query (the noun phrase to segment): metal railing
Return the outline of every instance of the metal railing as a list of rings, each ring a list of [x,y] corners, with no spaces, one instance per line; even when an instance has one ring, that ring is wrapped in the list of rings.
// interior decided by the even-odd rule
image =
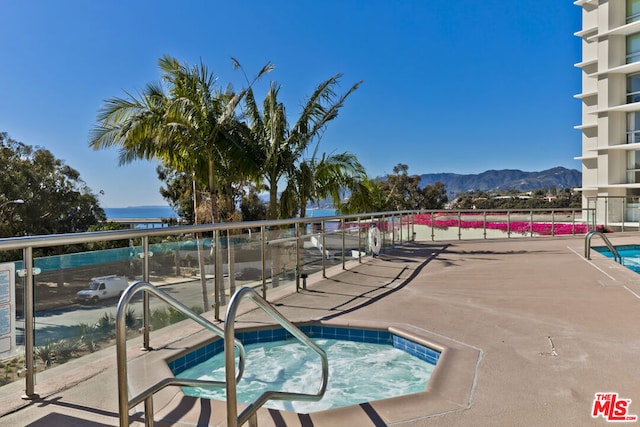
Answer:
[[[224,387],[226,382],[192,379],[166,378],[156,383],[129,399],[126,341],[126,310],[133,296],[141,291],[159,298],[184,315],[225,340],[225,349],[227,341],[224,330],[202,317],[196,314],[177,300],[148,282],[136,282],[126,289],[120,299],[118,304],[116,322],[116,346],[119,412],[120,416],[120,427],[129,427],[129,410],[144,401],[145,411],[145,426],[153,427],[153,395],[168,386]],[[232,337],[230,342],[232,356],[236,347],[239,353],[239,363],[237,376],[231,379],[234,383],[240,380],[244,371],[246,355],[244,347],[240,341]],[[232,359],[233,367],[235,373],[235,361]]]
[[[590,209],[574,208],[556,208],[552,209],[488,209],[484,210],[466,209],[456,209],[436,211],[426,211],[420,213],[416,224],[425,225],[430,228],[430,237],[432,241],[442,240],[442,230],[449,230],[448,239],[464,240],[463,233],[471,229],[479,231],[483,239],[487,239],[489,230],[502,231],[507,238],[515,236],[521,237],[572,235],[581,235],[596,227],[586,222],[586,217],[593,217]]]
[[[220,236],[238,230],[258,230],[261,249],[261,287],[263,297],[266,301],[269,276],[266,271],[267,247],[270,241],[268,237],[269,230],[282,230],[292,226],[297,240],[310,238],[309,234],[303,235],[300,230],[316,227],[321,236],[322,246],[327,247],[326,233],[333,234],[332,244],[340,246],[340,259],[331,262],[340,261],[344,270],[346,261],[346,254],[349,249],[358,249],[358,261],[362,261],[362,254],[366,249],[362,236],[373,222],[380,224],[388,223],[399,224],[399,230],[394,226],[386,227],[382,234],[388,236],[382,240],[384,248],[410,240],[409,236],[415,235],[413,217],[419,211],[397,211],[313,218],[300,218],[231,223],[208,224],[132,230],[122,230],[39,236],[28,236],[0,239],[0,252],[22,250],[21,262],[23,273],[20,277],[24,287],[23,301],[24,335],[25,392],[22,397],[26,400],[39,399],[35,386],[36,365],[35,360],[35,337],[36,275],[40,273],[34,251],[83,245],[116,241],[140,241],[140,252],[133,256],[142,262],[142,282],[150,282],[150,261],[153,254],[150,248],[150,240],[174,236],[192,235],[196,236],[211,235],[216,243],[211,247],[212,256],[215,260],[213,274],[215,285],[213,295],[214,301],[212,305],[215,318],[220,321],[220,309],[224,304],[224,289],[220,287],[223,278]],[[149,292],[144,292],[142,304],[142,348],[150,349],[150,327]],[[302,270],[300,248],[296,247],[295,284],[296,290],[300,289],[301,279],[309,274]],[[327,260],[323,256],[320,268],[322,276],[326,277]],[[346,235],[354,232],[358,235],[346,243]],[[339,224],[335,230],[326,230],[329,223]],[[274,247],[280,235],[271,240]],[[198,250],[202,250],[202,238],[198,244]],[[208,295],[203,283],[203,296]],[[212,307],[205,304],[204,310],[208,311]],[[63,249],[55,252],[67,252]],[[203,282],[205,277],[201,274]]]
[[[227,275],[231,282],[232,271],[225,272],[222,259],[224,252],[221,243],[225,236],[229,243],[229,234],[238,233],[243,236],[250,236],[251,244],[255,246],[257,259],[252,263],[262,273],[255,285],[266,301],[268,285],[276,287],[276,274],[283,276],[274,261],[288,250],[293,265],[288,272],[295,283],[295,290],[302,290],[301,283],[310,273],[320,273],[326,278],[328,267],[341,265],[344,270],[347,258],[362,262],[363,254],[371,252],[367,246],[367,236],[370,226],[375,223],[380,231],[383,251],[395,245],[415,240],[439,240],[464,239],[467,232],[462,223],[471,213],[484,219],[482,234],[485,239],[493,215],[501,212],[505,215],[497,220],[507,223],[506,239],[514,234],[514,217],[527,216],[527,221],[532,224],[544,214],[550,219],[552,235],[557,234],[559,226],[563,221],[577,235],[576,226],[584,223],[585,210],[537,209],[533,211],[514,210],[508,211],[455,210],[379,212],[325,217],[210,224],[41,236],[29,236],[0,239],[0,252],[16,251],[10,260],[22,266],[21,284],[24,288],[23,297],[25,380],[24,399],[35,399],[39,397],[35,389],[35,325],[36,300],[42,302],[43,298],[36,298],[36,278],[40,257],[39,251],[58,254],[77,251],[77,247],[97,243],[105,244],[116,241],[136,241],[138,245],[130,261],[142,267],[133,277],[149,283],[153,259],[156,266],[159,259],[153,241],[166,241],[169,236],[175,241],[184,236],[195,236],[198,251],[204,251],[203,235],[216,241],[210,248],[210,256],[215,262],[207,265],[213,269],[204,273],[200,263],[200,274],[194,273],[193,282],[199,278],[202,282],[202,294],[205,311],[213,310],[215,319],[221,320],[221,309],[225,304],[225,289],[222,282]],[[142,347],[150,348],[149,339],[150,325],[149,294],[144,292],[142,304]],[[456,225],[440,228],[436,221],[428,224],[416,221],[420,217],[450,216],[461,220]],[[332,250],[331,261],[325,256],[317,257],[319,248]],[[66,269],[61,260],[59,270],[52,271],[51,275],[64,276]],[[305,264],[304,256],[313,255],[313,265]],[[213,292],[207,287],[211,277],[215,284]],[[311,236],[316,240],[317,246],[310,247]],[[451,234],[440,234],[446,227],[450,228]],[[234,261],[230,259],[227,265],[230,270]],[[292,239],[292,243],[287,243],[281,239]],[[213,299],[209,305],[207,297]]]
[[[640,229],[640,196],[593,196],[586,198],[587,204],[588,222],[593,225],[594,230],[596,226],[611,227],[624,232],[627,228],[632,230],[636,229]]]
[[[597,231],[591,231],[585,235],[585,258],[590,260],[591,242],[593,236],[600,236],[608,248],[612,252],[615,261],[621,264],[623,263],[622,258],[616,248],[605,235],[604,233]]]
[[[245,287],[237,291],[232,298],[227,310],[224,332],[225,336],[224,347],[226,380],[227,426],[232,427],[240,426],[249,421],[250,425],[257,426],[257,419],[256,412],[269,400],[293,400],[316,401],[322,398],[326,390],[328,379],[328,360],[325,351],[307,337],[302,331],[289,321],[278,311],[260,296],[254,289]],[[316,394],[275,391],[265,391],[238,416],[236,388],[236,383],[232,380],[236,378],[235,369],[233,342],[235,335],[235,321],[238,307],[243,298],[249,298],[264,311],[281,325],[296,338],[320,356],[321,362],[321,380],[319,388]]]
[[[150,427],[154,425],[153,395],[168,386],[215,387],[226,387],[227,411],[228,427],[236,427],[248,422],[253,426],[257,426],[256,412],[269,400],[294,400],[315,401],[323,398],[328,382],[328,360],[325,352],[299,329],[265,300],[252,288],[244,287],[237,291],[232,298],[228,307],[224,330],[195,313],[178,301],[148,282],[137,282],[125,290],[118,303],[116,323],[116,347],[119,415],[120,427],[129,427],[129,410],[144,401],[145,413],[145,425]],[[151,385],[141,392],[129,398],[126,340],[126,310],[133,296],[142,291],[161,299],[187,317],[224,340],[225,381],[219,381],[177,378],[165,378]],[[321,357],[321,377],[318,392],[314,394],[276,391],[267,391],[261,395],[238,416],[236,385],[241,378],[245,368],[246,352],[241,342],[235,338],[235,321],[239,305],[243,298],[250,299],[296,338]],[[238,370],[236,374],[235,353],[236,348],[239,354]]]

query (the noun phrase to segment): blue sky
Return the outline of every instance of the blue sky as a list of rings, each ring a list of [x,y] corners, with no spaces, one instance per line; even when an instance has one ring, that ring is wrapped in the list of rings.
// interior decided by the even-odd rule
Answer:
[[[282,84],[280,95],[293,121],[301,105],[317,84],[336,73],[343,73],[342,86],[345,90],[360,79],[365,82],[349,99],[320,142],[320,152],[353,152],[373,177],[388,174],[398,162],[408,164],[410,174],[449,172],[465,174],[494,169],[537,171],[557,166],[579,169],[580,133],[572,127],[580,123],[580,102],[572,97],[580,91],[580,71],[572,65],[580,61],[580,40],[572,34],[580,29],[580,9],[570,0],[413,0],[302,0],[208,1],[122,0],[100,1],[74,0],[0,0],[0,56],[0,131],[25,144],[45,147],[73,168],[99,197],[103,208],[166,204],[157,191],[160,186],[153,163],[140,161],[118,167],[116,149],[95,151],[88,147],[88,135],[103,100],[141,89],[146,83],[160,79],[156,61],[165,53],[191,65],[202,60],[219,78],[220,83],[240,89],[245,79],[232,68],[230,57],[238,58],[250,75],[270,60],[277,67],[254,88],[260,102],[271,80]]]

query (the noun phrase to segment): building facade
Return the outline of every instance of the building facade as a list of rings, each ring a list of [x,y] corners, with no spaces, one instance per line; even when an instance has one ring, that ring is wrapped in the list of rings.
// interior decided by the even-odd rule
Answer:
[[[582,8],[582,29],[575,34],[582,41],[582,61],[574,65],[582,71],[582,92],[574,96],[582,101],[582,123],[575,127],[582,132],[582,155],[576,159],[582,161],[582,190],[584,207],[596,208],[595,221],[599,224],[615,224],[629,222],[638,222],[640,191],[640,0],[578,0],[573,3]]]

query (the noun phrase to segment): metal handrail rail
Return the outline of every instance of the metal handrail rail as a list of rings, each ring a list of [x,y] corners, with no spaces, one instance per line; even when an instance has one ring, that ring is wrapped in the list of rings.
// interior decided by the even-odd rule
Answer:
[[[141,291],[148,293],[164,301],[184,315],[220,337],[225,338],[225,333],[223,329],[195,313],[183,304],[163,291],[148,282],[138,281],[127,288],[123,293],[118,303],[116,315],[116,345],[119,411],[120,415],[120,427],[129,427],[129,410],[141,402],[145,401],[145,425],[153,426],[153,395],[167,386],[193,386],[224,387],[226,382],[203,380],[171,378],[166,378],[162,380],[129,399],[127,364],[126,339],[126,325],[125,321],[126,309],[134,295]],[[238,350],[239,355],[238,374],[231,380],[235,384],[242,376],[245,366],[246,353],[243,344],[238,340],[234,339],[230,344],[233,354],[235,346]],[[227,345],[225,340],[225,350]]]
[[[292,400],[315,401],[320,400],[325,392],[328,380],[328,361],[325,351],[315,343],[264,299],[253,289],[253,288],[243,287],[236,292],[230,301],[225,318],[225,338],[224,342],[227,409],[227,427],[239,427],[249,420],[251,425],[257,426],[257,417],[256,412],[269,400]],[[322,365],[322,376],[319,391],[315,394],[274,391],[265,391],[238,416],[237,404],[236,385],[233,379],[235,375],[235,367],[233,350],[230,338],[235,338],[235,320],[238,307],[243,298],[249,298],[254,302],[296,338],[309,347],[320,356]]]
[[[417,210],[408,210],[404,211],[395,211],[340,215],[312,218],[308,217],[272,220],[266,220],[188,225],[184,225],[150,229],[114,230],[91,232],[72,233],[37,236],[20,236],[8,238],[0,238],[0,251],[22,249],[26,247],[38,248],[94,242],[131,239],[147,236],[152,237],[157,236],[162,237],[168,234],[181,234],[204,233],[215,231],[238,230],[265,226],[275,228],[297,224],[317,223],[323,221],[332,221],[350,218],[355,221],[359,218],[366,218],[397,214],[415,214],[427,211]]]
[[[615,261],[621,264],[623,263],[622,258],[617,250],[613,244],[609,240],[605,235],[605,234],[599,231],[591,231],[585,235],[585,258],[590,260],[591,240],[594,235],[599,235],[603,240],[608,248],[612,252]]]
[[[187,225],[150,229],[116,230],[36,236],[22,236],[7,238],[0,238],[0,251],[24,249],[25,247],[38,248],[86,243],[140,238],[144,236],[148,237],[197,233],[206,233],[218,230],[222,231],[261,227],[279,227],[288,225],[314,223],[321,222],[320,218],[310,218],[306,217],[277,220],[267,220],[227,223]],[[388,215],[396,215],[430,213],[472,213],[485,212],[490,213],[527,212],[533,211],[538,212],[560,212],[595,211],[595,208],[580,209],[576,208],[566,208],[546,209],[486,209],[482,210],[466,209],[413,210],[378,212],[321,217],[321,219],[328,222],[341,219],[350,220],[366,219]]]
[[[22,260],[24,272],[24,320],[25,392],[22,398],[35,400],[39,397],[35,389],[35,378],[36,370],[34,353],[35,339],[35,277],[37,273],[33,263],[37,261],[33,253],[39,249],[67,245],[82,245],[88,243],[140,239],[144,249],[142,253],[142,280],[149,281],[149,256],[148,243],[150,238],[163,238],[168,235],[175,236],[204,234],[218,236],[218,232],[245,229],[260,229],[262,271],[266,271],[266,243],[271,242],[276,243],[282,234],[276,233],[275,239],[269,241],[266,232],[271,229],[294,229],[298,237],[301,227],[313,223],[323,223],[339,220],[343,224],[351,221],[359,225],[379,218],[412,216],[419,214],[432,214],[448,212],[452,214],[479,213],[513,213],[526,211],[531,213],[570,213],[575,225],[577,212],[589,213],[596,212],[595,208],[578,209],[574,208],[542,209],[500,209],[478,210],[468,209],[444,210],[417,210],[374,212],[311,218],[298,218],[241,222],[175,226],[149,229],[117,230],[37,236],[26,236],[6,238],[0,238],[0,252],[18,250],[23,252]],[[220,285],[216,281],[215,292],[216,301],[213,305],[216,319],[219,319],[219,310],[223,303],[219,299]],[[143,346],[148,348],[148,308],[144,308],[145,318]],[[262,279],[263,297],[266,298],[266,285],[267,275],[263,273]],[[326,278],[326,258],[322,257],[322,275]],[[357,248],[363,248],[362,236],[359,232],[357,239]],[[299,285],[301,268],[297,265],[296,285]],[[221,268],[221,257],[217,257],[214,271]],[[203,291],[203,301],[205,309],[211,308]],[[431,224],[431,239],[435,241],[435,227]],[[415,217],[410,223],[415,238]],[[343,268],[344,270],[345,241],[343,236]],[[142,306],[147,307],[147,293]],[[10,258],[19,258],[17,254],[10,254]],[[322,232],[327,233],[326,227],[322,227]],[[360,262],[362,255],[357,255]],[[463,240],[460,232],[458,237]]]

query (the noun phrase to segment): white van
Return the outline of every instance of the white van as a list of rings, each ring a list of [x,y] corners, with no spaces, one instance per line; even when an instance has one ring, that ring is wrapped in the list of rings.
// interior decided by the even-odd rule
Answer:
[[[88,289],[78,291],[76,295],[76,299],[82,301],[87,301],[96,302],[100,300],[117,297],[119,297],[129,285],[127,280],[123,277],[115,275],[107,275],[109,276],[95,277],[90,280]]]

